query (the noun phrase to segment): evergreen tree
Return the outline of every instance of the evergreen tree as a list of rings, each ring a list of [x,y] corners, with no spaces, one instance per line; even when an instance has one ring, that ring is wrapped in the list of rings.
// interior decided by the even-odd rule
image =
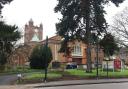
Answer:
[[[0,66],[6,64],[8,58],[11,54],[12,51],[14,47],[14,45],[16,42],[20,37],[20,32],[18,31],[16,26],[14,26],[8,25],[1,21],[0,22]],[[7,4],[11,2],[12,1],[14,0],[0,0],[0,18],[2,18],[1,13],[1,11],[5,4]]]
[[[7,61],[8,58],[11,54],[14,48],[16,41],[20,39],[21,36],[19,31],[18,31],[16,26],[14,25],[15,26],[8,25],[3,22],[0,22],[0,65],[4,65]]]
[[[105,55],[108,57],[113,55],[115,52],[116,51],[120,50],[119,49],[118,45],[115,40],[114,36],[113,36],[109,33],[104,36],[104,37],[100,42],[100,46],[103,47]]]
[[[104,7],[104,5],[110,2],[110,1],[114,3],[117,6],[125,0],[58,0],[58,3],[56,7],[55,8],[55,12],[60,12],[62,14],[62,18],[61,18],[59,23],[56,24],[57,31],[57,35],[58,34],[64,38],[64,42],[67,42],[71,40],[78,39],[82,40],[83,42],[87,44],[87,72],[91,72],[91,54],[90,50],[91,40],[91,32],[94,31],[99,35],[104,32],[106,32],[106,29],[107,25],[106,21],[104,17],[105,12]]]
[[[34,48],[32,54],[31,52],[30,61],[30,67],[33,69],[45,69],[46,63],[47,65],[47,68],[52,59],[52,53],[50,48],[48,47],[45,46],[47,45],[41,46],[37,45],[39,46],[37,46]],[[47,59],[47,63],[46,62]]]

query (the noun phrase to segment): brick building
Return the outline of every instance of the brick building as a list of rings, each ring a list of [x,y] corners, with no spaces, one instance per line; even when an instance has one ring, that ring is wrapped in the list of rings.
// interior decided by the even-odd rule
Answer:
[[[29,61],[29,57],[33,49],[36,45],[40,44],[40,43],[43,39],[43,26],[41,23],[39,26],[35,26],[33,21],[31,18],[29,22],[28,23],[28,24],[25,25],[24,30],[24,44],[21,45],[17,48],[16,48],[10,57],[11,61],[10,59],[9,64],[14,65],[20,66],[24,65]]]
[[[65,55],[65,53],[59,53],[59,52],[61,45],[62,38],[59,36],[54,36],[50,38],[49,37],[48,44],[52,51],[53,57],[53,61],[58,61],[64,63],[72,62],[76,62],[78,64],[86,64],[86,59],[87,61],[86,57],[86,53],[87,45],[80,41],[74,40],[76,41],[70,42],[68,43],[68,47],[70,51],[71,51],[69,55]],[[93,46],[91,48],[91,55],[92,63],[94,63],[95,65],[96,61],[96,48],[97,47]],[[104,54],[103,49],[99,48],[98,51],[98,56],[99,54],[98,59],[100,60],[98,60],[100,64],[101,64],[101,63],[104,58]],[[45,43],[45,39],[44,41],[41,42],[44,43]]]
[[[29,23],[25,25],[25,29],[24,32],[25,30],[24,39],[24,43],[28,43],[27,44],[34,41],[38,42],[42,40],[43,40],[43,25],[41,24],[38,26],[34,26],[34,23],[32,19],[30,19]]]

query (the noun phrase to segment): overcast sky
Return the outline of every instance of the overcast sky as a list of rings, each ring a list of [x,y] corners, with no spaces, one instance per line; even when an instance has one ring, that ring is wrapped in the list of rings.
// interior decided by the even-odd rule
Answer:
[[[32,18],[34,22],[35,25],[37,25],[41,23],[43,24],[43,29],[44,35],[43,33],[43,38],[45,38],[47,34],[50,37],[55,35],[56,31],[55,27],[55,23],[57,22],[59,17],[60,17],[62,16],[56,13],[54,13],[54,10],[53,10],[57,3],[57,0],[13,0],[10,5],[5,5],[5,6],[2,11],[2,15],[3,15],[5,21],[10,24],[14,24],[18,25],[21,29],[23,29],[25,24],[29,22],[28,21]],[[128,4],[128,0],[124,0],[126,1],[122,4],[119,5],[121,6],[117,8],[112,4],[111,4],[107,6],[106,7],[107,13],[106,18],[109,24],[110,23],[112,22],[112,17],[117,13],[118,13],[124,9]]]

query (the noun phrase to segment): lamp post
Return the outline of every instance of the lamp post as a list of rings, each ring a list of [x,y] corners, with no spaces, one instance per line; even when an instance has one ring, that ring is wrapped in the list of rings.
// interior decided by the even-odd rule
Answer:
[[[96,50],[97,48],[96,57],[96,61],[97,69],[96,67],[97,73],[97,80],[99,76],[98,69],[99,64],[98,63],[98,55],[99,57],[98,52],[99,51],[98,44],[98,37],[97,35],[96,44]]]
[[[48,57],[47,59],[47,53],[46,55],[47,51],[45,54],[45,73],[44,82],[47,82],[47,72],[48,62],[47,64],[48,60],[47,62]],[[45,49],[46,49],[45,51],[49,50],[47,48],[48,46],[48,37],[46,37]]]
[[[92,31],[93,39],[93,41],[97,42],[95,43],[96,45],[96,76],[97,80],[99,76],[98,67],[99,65],[98,60],[99,56],[98,58],[99,54],[98,56],[99,49],[98,44],[98,33],[96,31]]]

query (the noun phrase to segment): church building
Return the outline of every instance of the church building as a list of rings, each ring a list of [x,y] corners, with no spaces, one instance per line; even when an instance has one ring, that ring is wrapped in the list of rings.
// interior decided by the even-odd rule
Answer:
[[[43,39],[43,25],[41,24],[39,24],[39,26],[34,25],[34,23],[32,19],[30,19],[28,23],[24,26],[24,44],[20,45],[15,51],[12,55],[11,55],[9,64],[16,66],[18,66],[27,65],[25,64],[29,62],[29,56],[30,56],[33,49],[36,45],[40,44],[40,43]]]
[[[25,29],[24,32],[25,30],[24,39],[24,43],[37,42],[44,40],[43,39],[43,25],[41,24],[38,26],[34,26],[34,23],[32,19],[30,19],[29,23],[25,25]]]

